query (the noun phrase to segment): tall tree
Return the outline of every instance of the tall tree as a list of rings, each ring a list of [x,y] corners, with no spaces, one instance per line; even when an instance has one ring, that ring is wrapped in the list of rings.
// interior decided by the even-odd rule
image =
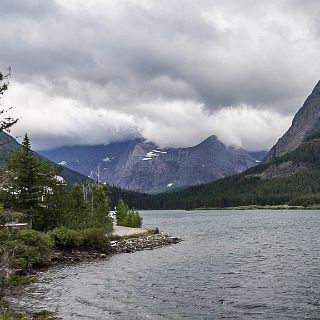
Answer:
[[[64,220],[63,225],[69,228],[74,229],[81,229],[85,228],[88,224],[89,214],[90,212],[88,203],[85,201],[83,189],[80,185],[76,184],[72,188],[68,193],[68,201],[64,215]]]
[[[109,218],[108,219],[109,207],[109,203],[108,190],[107,186],[100,184],[93,184],[92,187],[92,213],[93,217],[92,218],[94,227],[101,227],[105,228],[108,232],[112,232],[112,224]]]
[[[10,116],[6,115],[11,108],[12,107],[5,109],[0,109],[0,114],[1,118],[0,123],[0,132],[5,131],[9,131],[12,126],[17,123],[18,119],[17,118],[13,118]],[[7,73],[5,74],[4,74],[0,72],[0,102],[3,97],[4,93],[8,90],[9,82],[11,75],[11,69],[9,68]]]
[[[10,185],[11,189],[12,201],[17,208],[30,215],[32,215],[34,211],[38,209],[41,200],[42,190],[40,182],[40,164],[38,159],[34,158],[29,139],[26,133],[22,143],[22,148],[12,152],[7,163],[7,167],[11,175],[11,181]]]
[[[26,133],[20,149],[12,151],[7,159],[6,168],[9,177],[7,185],[9,201],[7,201],[6,206],[20,211],[29,215],[31,221],[36,229],[46,229],[53,224],[57,223],[52,215],[57,215],[57,204],[52,202],[54,193],[58,191],[61,193],[64,186],[63,182],[58,180],[57,176],[62,168],[52,166],[49,162],[34,156],[33,152],[31,149],[30,141]]]
[[[125,220],[127,215],[129,211],[129,208],[125,202],[121,199],[119,199],[118,203],[116,208],[117,208],[116,212],[117,224],[120,225],[124,225]]]

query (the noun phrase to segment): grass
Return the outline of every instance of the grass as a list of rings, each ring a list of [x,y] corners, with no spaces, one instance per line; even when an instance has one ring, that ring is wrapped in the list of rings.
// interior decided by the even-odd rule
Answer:
[[[25,275],[27,276],[13,275],[10,279],[10,284],[14,286],[15,287],[21,287],[26,286],[33,283],[34,282],[34,278],[33,276]]]
[[[62,319],[53,315],[52,313],[45,310],[40,312],[33,313],[27,312],[19,312],[14,310],[8,309],[0,311],[0,320],[55,320]]]

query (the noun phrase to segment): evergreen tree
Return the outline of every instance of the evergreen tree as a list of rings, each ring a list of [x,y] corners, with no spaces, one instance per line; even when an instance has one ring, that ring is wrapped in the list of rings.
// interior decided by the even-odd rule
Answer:
[[[61,167],[53,167],[50,162],[35,157],[31,149],[30,141],[26,133],[21,148],[12,152],[7,159],[6,170],[9,176],[8,181],[8,201],[6,201],[6,206],[20,211],[29,215],[34,229],[46,229],[56,225],[57,221],[54,221],[57,212],[52,210],[54,206],[52,202],[53,194],[58,190],[65,187],[62,182],[57,180],[57,175],[61,172]]]
[[[127,214],[129,211],[129,209],[126,203],[121,199],[118,201],[116,213],[117,223],[119,225],[124,225]]]
[[[121,226],[134,227],[141,227],[142,223],[142,218],[137,211],[133,210],[129,210],[129,208],[127,204],[121,199],[120,199],[118,203],[117,210],[117,225]]]
[[[39,171],[40,173],[40,165],[38,160],[33,157],[33,153],[31,149],[30,141],[26,133],[22,144],[22,148],[16,151],[13,151],[8,161],[7,166],[11,176],[10,183],[12,199],[13,204],[20,210],[32,216],[39,207],[41,199],[41,189]]]
[[[10,117],[11,116],[5,116],[6,114],[11,108],[7,108],[9,109],[1,109],[0,111],[0,115],[3,119],[0,120],[0,132],[5,131],[9,131],[12,126],[17,123],[18,119]],[[0,101],[6,91],[8,90],[9,82],[11,75],[11,69],[9,68],[7,74],[2,74],[0,71]]]
[[[99,184],[93,184],[92,187],[92,222],[94,227],[101,227],[105,228],[108,232],[112,232],[112,223],[108,217],[109,209],[109,203],[108,190],[107,186]]]
[[[73,186],[68,195],[68,201],[64,215],[63,225],[69,228],[74,229],[82,229],[88,226],[90,217],[90,210],[88,205],[85,200],[83,190],[79,184]]]

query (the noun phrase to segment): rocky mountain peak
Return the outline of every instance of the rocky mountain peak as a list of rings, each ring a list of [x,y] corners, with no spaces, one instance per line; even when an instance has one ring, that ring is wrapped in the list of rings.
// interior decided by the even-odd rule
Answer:
[[[210,136],[201,142],[200,142],[199,146],[202,145],[209,144],[213,144],[220,143],[218,144],[222,143],[218,140],[217,136],[213,135]]]
[[[303,105],[296,114],[289,129],[287,131],[278,141],[271,149],[267,156],[266,155],[265,161],[269,161],[275,157],[277,157],[294,150],[303,143],[304,139],[317,132],[320,132],[320,81],[319,81]]]
[[[228,148],[213,134],[198,145],[184,148],[162,148],[149,141],[136,139],[132,141],[114,143],[101,146],[86,146],[76,149],[71,146],[61,152],[57,149],[41,153],[58,163],[62,161],[67,162],[69,167],[95,179],[99,168],[99,180],[106,183],[135,191],[156,193],[208,182],[242,171],[256,164],[255,160],[247,151],[238,149]]]
[[[309,100],[311,99],[315,99],[320,98],[320,81],[319,81],[308,98]]]

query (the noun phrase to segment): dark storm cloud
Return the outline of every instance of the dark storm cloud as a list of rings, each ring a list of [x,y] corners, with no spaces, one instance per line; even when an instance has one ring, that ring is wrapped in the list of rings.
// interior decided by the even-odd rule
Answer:
[[[0,63],[2,69],[9,65],[13,67],[14,80],[22,84],[33,84],[42,96],[69,98],[94,110],[100,109],[121,113],[128,119],[133,116],[163,125],[161,103],[173,106],[193,103],[195,107],[206,111],[208,116],[222,110],[226,117],[225,108],[245,107],[249,110],[262,110],[292,116],[320,77],[320,61],[318,57],[320,46],[319,21],[320,5],[319,1],[275,1],[261,2],[249,0],[219,1],[200,0],[152,1],[111,1],[93,0],[84,2],[74,1],[6,0],[1,3],[0,36],[1,40]],[[159,110],[150,110],[157,104]],[[211,131],[220,131],[218,126]]]
[[[7,18],[24,18],[22,19],[28,18],[37,19],[41,17],[54,14],[55,12],[59,11],[59,7],[55,3],[54,1],[32,0],[2,0],[1,5],[0,16]]]

